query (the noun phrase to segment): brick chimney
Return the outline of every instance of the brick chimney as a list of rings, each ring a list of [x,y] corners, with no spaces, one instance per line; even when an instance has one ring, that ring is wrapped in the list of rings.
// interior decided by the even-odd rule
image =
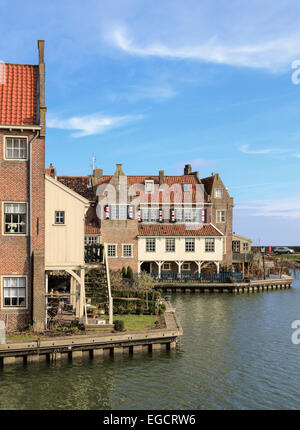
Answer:
[[[116,164],[116,170],[114,174],[114,175],[121,176],[119,175],[124,175],[124,174],[122,170],[122,164]]]
[[[46,174],[54,178],[56,178],[56,168],[51,164],[53,163],[50,163],[49,168],[46,169]]]
[[[93,177],[97,180],[102,180],[103,176],[103,169],[96,168],[98,169],[94,169],[93,172]]]
[[[159,185],[162,185],[164,182],[164,170],[160,170],[159,173]]]
[[[184,175],[190,175],[192,172],[192,168],[191,164],[186,164],[184,168]]]
[[[47,109],[45,105],[45,75],[44,52],[44,40],[38,40],[39,63],[39,88],[38,92],[39,114],[39,123],[41,127],[40,136],[44,137],[46,134],[46,113]]]

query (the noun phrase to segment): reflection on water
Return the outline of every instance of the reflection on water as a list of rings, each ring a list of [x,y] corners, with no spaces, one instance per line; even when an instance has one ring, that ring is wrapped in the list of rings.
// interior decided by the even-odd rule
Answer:
[[[5,368],[0,373],[0,408],[46,409],[241,409],[300,408],[300,347],[291,343],[291,322],[300,318],[300,279],[299,272],[293,289],[240,295],[220,294],[173,295],[172,300],[184,330],[184,335],[177,351],[164,352],[131,357],[99,359],[14,368]]]

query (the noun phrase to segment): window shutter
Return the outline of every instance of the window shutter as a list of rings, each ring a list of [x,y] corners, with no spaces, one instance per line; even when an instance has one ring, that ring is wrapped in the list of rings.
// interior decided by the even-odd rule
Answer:
[[[138,222],[142,222],[141,214],[141,210],[139,208],[138,213]]]
[[[175,214],[175,209],[171,209],[170,212],[170,222],[174,223],[175,221],[176,223]]]
[[[201,219],[202,223],[206,223],[207,221],[207,209],[203,209],[205,210],[202,210],[201,215]]]
[[[134,219],[134,208],[131,204],[129,207],[128,205],[128,219]]]
[[[105,213],[105,219],[109,219],[110,217],[110,209],[108,205],[106,205],[104,209]]]
[[[159,209],[159,215],[158,222],[162,223],[163,221],[163,210],[161,209]]]

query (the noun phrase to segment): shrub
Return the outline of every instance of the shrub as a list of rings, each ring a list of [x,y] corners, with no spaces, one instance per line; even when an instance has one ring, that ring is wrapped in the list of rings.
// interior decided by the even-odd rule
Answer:
[[[126,277],[129,279],[133,279],[134,278],[133,273],[133,271],[131,267],[129,265],[127,268],[127,273]]]
[[[227,277],[226,282],[227,280],[227,282],[232,284],[236,282],[236,279],[234,277],[231,276]]]
[[[120,331],[120,332],[124,331],[124,321],[122,320],[115,320],[114,323],[115,329],[116,331]]]
[[[125,278],[127,277],[127,274],[126,269],[123,265],[122,269],[121,274],[122,272],[122,277]]]

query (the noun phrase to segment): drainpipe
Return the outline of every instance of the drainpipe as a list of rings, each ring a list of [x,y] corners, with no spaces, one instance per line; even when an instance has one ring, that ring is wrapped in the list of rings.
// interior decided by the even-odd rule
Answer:
[[[32,266],[33,268],[32,259],[32,145],[39,136],[40,135],[40,131],[38,130],[34,136],[29,142],[29,197],[28,212],[29,228],[28,232],[29,248],[29,265],[30,271],[31,287],[33,286],[33,273]],[[31,312],[33,312],[33,288],[31,288],[31,308]]]

